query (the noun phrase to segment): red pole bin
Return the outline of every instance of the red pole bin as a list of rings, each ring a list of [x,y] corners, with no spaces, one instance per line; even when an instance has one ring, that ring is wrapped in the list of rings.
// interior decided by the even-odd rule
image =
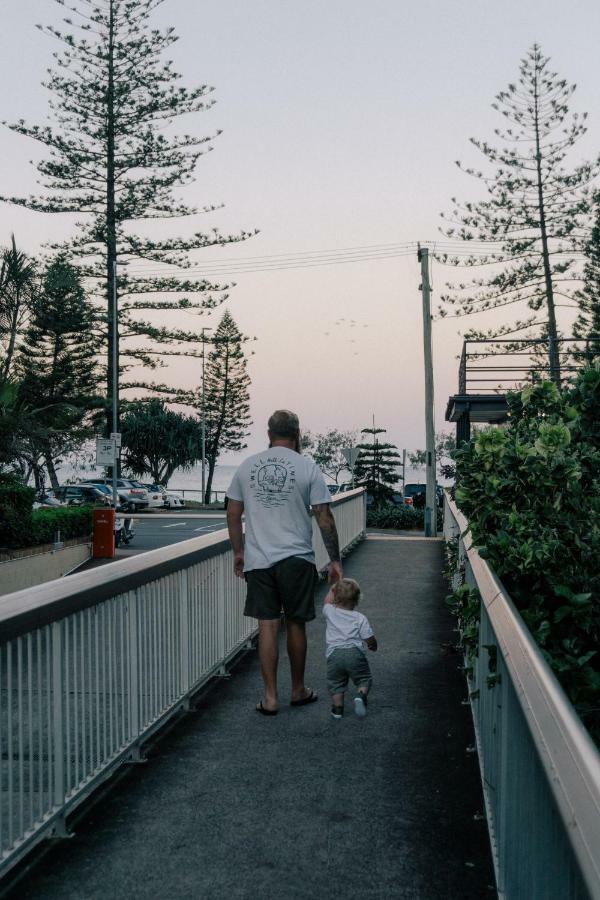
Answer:
[[[114,558],[115,554],[115,533],[116,511],[111,508],[103,508],[93,510],[93,558]]]

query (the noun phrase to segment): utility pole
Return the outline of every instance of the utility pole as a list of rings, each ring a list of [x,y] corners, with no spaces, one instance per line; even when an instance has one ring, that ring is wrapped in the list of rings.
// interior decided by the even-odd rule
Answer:
[[[405,485],[406,453],[406,449],[403,449],[402,454],[402,494],[404,498],[405,492]]]
[[[201,478],[202,492],[202,505],[205,501],[205,490],[206,486],[205,471],[206,443],[206,424],[205,401],[205,331],[210,331],[213,329],[206,326],[202,328],[202,374],[201,397],[201,456],[202,474]]]
[[[113,453],[112,482],[113,504],[116,510],[118,503],[117,479],[118,475],[118,451],[116,435],[119,430],[118,397],[118,312],[117,287],[117,261],[113,258],[112,267],[112,383],[112,409]]]
[[[429,269],[429,262],[428,249],[418,247],[418,259],[421,264],[421,283],[423,314],[424,357],[425,377],[425,417],[426,439],[426,490],[425,515],[425,537],[435,537],[437,533],[436,461],[435,456],[434,405],[434,393],[432,349]]]

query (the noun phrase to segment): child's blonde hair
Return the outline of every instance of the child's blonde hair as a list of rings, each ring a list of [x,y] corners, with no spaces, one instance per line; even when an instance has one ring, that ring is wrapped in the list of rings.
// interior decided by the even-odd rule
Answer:
[[[360,587],[354,579],[348,578],[342,578],[335,583],[332,587],[335,603],[345,609],[351,610],[355,609],[359,602],[361,595]]]

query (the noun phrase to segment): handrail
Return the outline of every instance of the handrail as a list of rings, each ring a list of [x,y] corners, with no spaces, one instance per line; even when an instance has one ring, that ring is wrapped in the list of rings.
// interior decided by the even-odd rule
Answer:
[[[0,633],[3,639],[13,638],[71,613],[91,607],[117,594],[132,590],[150,581],[191,566],[218,555],[229,548],[229,538],[223,534],[225,528],[198,538],[193,538],[114,562],[109,565],[75,574],[5,595],[0,598]],[[333,508],[340,507],[364,491],[363,487],[332,497],[331,504]]]
[[[562,824],[578,863],[579,868],[591,897],[600,899],[600,754],[501,582],[473,544],[467,520],[446,492],[447,507],[463,540],[465,553],[483,604],[494,632],[538,757],[562,820]]]

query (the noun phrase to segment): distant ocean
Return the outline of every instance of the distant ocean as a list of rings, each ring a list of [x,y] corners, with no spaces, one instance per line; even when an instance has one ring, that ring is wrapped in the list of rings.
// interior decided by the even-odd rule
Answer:
[[[187,471],[180,469],[175,470],[169,482],[169,487],[173,490],[181,489],[186,490],[196,490],[201,493],[202,480],[201,466],[198,465]],[[58,468],[58,476],[60,484],[98,477],[102,474],[102,470],[94,466],[80,466],[76,467],[65,463]],[[212,486],[212,491],[226,491],[237,467],[236,465],[216,465]],[[208,477],[208,469],[206,468],[206,477]]]
[[[179,489],[188,491],[195,490],[201,492],[202,481],[201,466],[197,465],[189,470],[176,469],[169,482],[169,488],[173,490]],[[59,468],[58,475],[61,484],[100,476],[101,470],[95,467],[74,467],[65,463]],[[226,491],[237,468],[236,464],[216,465],[212,486],[212,491]],[[425,482],[425,470],[414,470],[407,467],[406,476],[406,482]],[[240,455],[240,464],[245,456]]]

